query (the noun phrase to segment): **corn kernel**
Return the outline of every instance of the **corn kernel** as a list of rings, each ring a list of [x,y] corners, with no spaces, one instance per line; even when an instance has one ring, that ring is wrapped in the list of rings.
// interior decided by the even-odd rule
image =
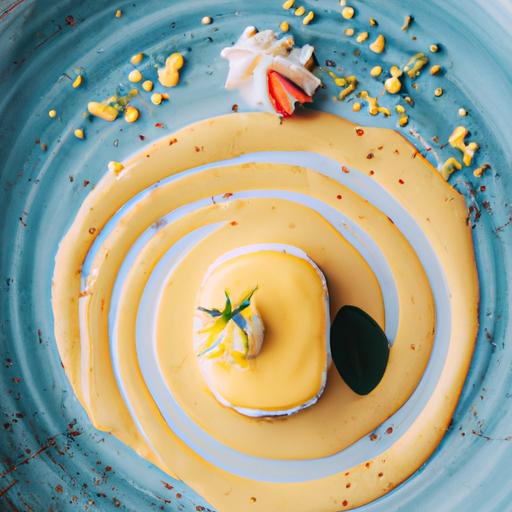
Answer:
[[[128,78],[130,82],[136,83],[141,81],[142,79],[142,75],[140,71],[136,69],[134,69],[128,74]]]
[[[83,82],[83,78],[82,75],[78,74],[72,83],[72,87],[76,89],[77,88],[81,86]]]
[[[390,69],[390,73],[392,77],[398,78],[402,76],[403,73],[401,69],[396,66],[392,66]]]
[[[367,32],[360,32],[356,38],[356,41],[359,43],[361,43],[365,41],[369,38],[369,33]]]
[[[382,71],[382,67],[377,65],[378,66],[374,66],[370,71],[370,75],[373,77],[377,77],[381,75]]]
[[[413,17],[409,15],[405,17],[405,18],[403,26],[401,28],[402,31],[407,31],[409,28],[413,20]]]
[[[397,113],[401,113],[401,114],[405,113],[405,107],[402,105],[399,104],[395,106],[395,109]]]
[[[352,110],[355,112],[359,112],[361,110],[362,106],[360,102],[355,102],[352,106]]]
[[[280,31],[284,33],[288,32],[289,30],[289,23],[285,21],[282,21],[280,25]]]
[[[138,54],[134,54],[130,59],[131,64],[133,65],[137,65],[143,60],[144,56],[144,54],[142,53],[136,53]]]
[[[74,130],[74,136],[79,139],[82,140],[85,138],[85,134],[84,130],[79,128]]]
[[[53,119],[54,118],[57,116],[57,111],[54,109],[50,109],[48,113],[49,117]]]
[[[344,32],[348,37],[352,37],[353,36],[355,32],[353,28],[346,28]]]
[[[490,168],[490,165],[486,163],[481,166],[477,168],[473,171],[473,175],[476,177],[481,178],[484,173],[484,172]]]
[[[430,74],[432,75],[436,75],[440,73],[442,69],[440,65],[433,65],[430,70]]]
[[[121,9],[117,9],[115,12],[115,17],[118,18],[122,17],[123,13]]]
[[[151,102],[155,105],[159,105],[161,104],[163,99],[162,94],[158,93],[153,93],[151,96]]]
[[[374,52],[375,53],[379,54],[383,52],[385,48],[385,44],[386,42],[384,36],[381,34],[379,34],[374,42],[369,46],[370,50]]]
[[[315,16],[315,14],[313,11],[309,11],[309,12],[305,17],[303,21],[303,24],[306,25],[310,24],[313,20]]]
[[[204,25],[210,25],[213,21],[212,17],[210,16],[204,16],[201,20],[201,24]]]
[[[437,53],[439,50],[439,46],[436,44],[431,44],[429,48],[430,52],[435,53]]]
[[[146,80],[142,83],[142,87],[144,91],[149,92],[153,90],[154,85],[152,81],[150,80]]]
[[[467,110],[461,107],[461,108],[458,109],[458,114],[460,117],[464,117],[468,115],[468,114]]]
[[[108,168],[109,170],[117,175],[121,173],[121,172],[124,168],[124,166],[122,163],[115,161],[110,161],[108,164]]]
[[[283,9],[287,10],[291,9],[294,5],[295,4],[295,0],[286,0],[282,5]]]
[[[294,10],[294,15],[299,17],[304,15],[305,13],[305,8],[302,6],[301,6]]]
[[[403,115],[399,118],[398,124],[402,127],[406,126],[408,124],[409,118],[407,115]]]
[[[118,114],[118,110],[115,108],[109,105],[97,102],[89,102],[87,107],[90,114],[100,118],[106,121],[112,122],[117,118]]]
[[[139,117],[139,110],[136,108],[132,106],[128,106],[126,109],[124,116],[125,121],[129,123],[132,123],[137,121]]]
[[[434,90],[434,95],[437,97],[439,97],[443,95],[444,94],[444,90],[443,89],[439,87]]]
[[[462,169],[462,166],[458,160],[453,157],[449,157],[444,163],[441,168],[441,173],[444,179],[448,180],[452,173],[454,172]]]
[[[353,7],[348,6],[343,8],[341,14],[344,19],[351,19],[354,17],[355,11]]]
[[[373,18],[370,18],[369,21],[370,26],[378,26],[378,22]]]
[[[402,85],[399,79],[399,78],[393,76],[387,79],[384,84],[384,87],[387,92],[391,94],[397,94],[401,89]]]

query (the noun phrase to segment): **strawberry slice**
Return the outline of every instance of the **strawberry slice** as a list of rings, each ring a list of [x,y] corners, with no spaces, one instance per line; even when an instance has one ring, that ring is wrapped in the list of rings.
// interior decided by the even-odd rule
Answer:
[[[292,115],[294,111],[294,104],[297,100],[300,104],[313,102],[312,97],[307,95],[299,88],[289,80],[278,72],[270,69],[267,74],[268,82],[268,86],[270,98],[275,110],[284,117],[288,117]]]

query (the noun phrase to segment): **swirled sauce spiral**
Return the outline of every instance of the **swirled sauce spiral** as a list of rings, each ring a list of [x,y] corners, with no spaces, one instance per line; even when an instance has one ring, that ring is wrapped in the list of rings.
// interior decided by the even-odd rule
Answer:
[[[162,139],[127,161],[119,174],[108,173],[86,199],[58,251],[54,276],[53,301],[56,335],[63,364],[76,393],[95,425],[112,433],[167,472],[182,478],[222,511],[317,510],[333,511],[358,506],[386,493],[414,472],[434,450],[449,422],[469,366],[477,324],[478,286],[464,199],[397,133],[385,129],[357,127],[342,119],[323,113],[303,114],[282,123],[270,114],[233,114],[199,122]],[[331,316],[344,304],[358,305],[379,322],[394,345],[382,384],[366,397],[355,396],[333,369],[329,370],[324,396],[313,406],[283,420],[254,420],[219,404],[202,378],[193,346],[193,320],[198,292],[210,266],[224,253],[255,244],[286,244],[304,251],[324,273],[329,291]],[[300,371],[296,379],[279,385],[302,386]]]

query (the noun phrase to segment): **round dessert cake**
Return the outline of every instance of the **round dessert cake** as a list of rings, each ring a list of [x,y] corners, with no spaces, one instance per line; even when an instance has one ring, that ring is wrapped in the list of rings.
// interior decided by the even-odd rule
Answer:
[[[468,82],[505,72],[485,57],[488,42],[464,36],[464,27],[475,35],[475,27],[453,5],[412,3],[405,12],[401,3],[262,1],[258,2],[151,2],[63,13],[70,5],[57,3],[55,10],[63,20],[40,60],[31,60],[24,74],[12,67],[18,89],[36,74],[37,115],[19,107],[25,123],[18,144],[8,149],[4,175],[9,217],[17,218],[6,262],[10,340],[4,361],[11,385],[27,385],[27,400],[8,387],[6,404],[20,399],[42,416],[38,445],[6,464],[4,497],[17,507],[22,497],[12,495],[25,465],[37,464],[41,454],[76,454],[55,470],[58,510],[83,502],[86,507],[179,510],[334,512],[359,508],[366,511],[427,509],[500,511],[507,495],[485,504],[474,496],[463,466],[475,469],[490,453],[489,476],[500,468],[497,444],[508,440],[506,407],[486,405],[488,389],[505,389],[508,382],[496,351],[509,363],[512,356],[506,346],[510,244],[510,151],[504,142],[504,116],[488,115],[493,99],[483,106]],[[78,497],[75,473],[90,474],[89,456],[105,467],[94,499],[85,486]],[[24,162],[34,170],[17,200],[14,172]],[[21,349],[27,325],[35,332],[46,353]],[[463,491],[447,506],[445,479],[453,473]],[[476,1],[467,10],[479,14],[482,28],[497,18]],[[33,508],[53,505],[45,493],[26,501]],[[3,110],[10,127],[17,114],[7,97]],[[497,79],[494,97],[512,99],[504,84]],[[38,133],[36,147],[21,155],[35,129]],[[14,433],[21,409],[4,430]],[[4,133],[5,149],[13,134]]]

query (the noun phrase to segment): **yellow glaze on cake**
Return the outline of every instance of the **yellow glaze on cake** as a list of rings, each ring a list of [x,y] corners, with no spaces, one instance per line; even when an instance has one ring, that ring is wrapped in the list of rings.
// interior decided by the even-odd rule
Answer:
[[[122,173],[106,175],[86,199],[57,253],[52,295],[56,337],[62,362],[75,392],[96,427],[110,432],[168,473],[184,480],[221,512],[258,511],[331,512],[357,507],[387,493],[420,467],[438,445],[450,421],[470,363],[477,326],[478,285],[464,199],[396,132],[378,128],[358,128],[347,121],[324,113],[301,114],[282,123],[271,114],[232,114],[199,122],[164,138],[125,162]],[[376,243],[391,269],[400,305],[398,329],[383,382],[365,397],[354,395],[331,367],[325,392],[317,404],[289,418],[270,421],[250,419],[220,405],[202,380],[192,342],[192,326],[198,291],[209,267],[219,256],[244,244],[283,243],[302,248],[323,271],[329,287],[331,317],[344,303],[359,306],[385,326],[382,294],[376,277],[362,256],[320,215],[301,204],[277,198],[236,199],[222,204],[212,202],[158,229],[137,258],[126,279],[119,303],[121,321],[114,326],[118,340],[119,373],[133,408],[129,413],[114,377],[109,347],[108,318],[112,288],[122,262],[138,235],[170,211],[203,198],[242,191],[267,189],[294,191],[314,197],[347,216]],[[391,219],[354,192],[335,181],[309,169],[285,164],[251,163],[217,167],[159,187],[129,213],[104,242],[93,263],[86,290],[79,299],[82,263],[95,237],[112,215],[131,197],[162,178],[199,165],[260,151],[315,151],[344,165],[369,175],[409,213],[425,235],[443,269],[451,302],[451,330],[446,364],[424,409],[391,447],[370,460],[327,477],[297,483],[275,483],[242,478],[205,461],[182,442],[164,420],[141,375],[135,344],[135,323],[142,292],[152,270],[168,248],[196,228],[220,221],[220,227],[196,244],[177,267],[162,294],[156,314],[156,354],[168,388],[187,414],[214,438],[243,453],[276,459],[306,460],[335,453],[367,435],[402,406],[418,384],[428,362],[436,325],[431,288],[417,255]],[[296,382],[292,381],[288,393],[292,397]]]
[[[266,412],[284,412],[301,406],[316,397],[322,391],[328,360],[327,349],[328,345],[329,319],[326,309],[327,295],[323,279],[316,268],[305,259],[292,254],[262,249],[245,254],[241,254],[223,262],[210,273],[200,292],[198,304],[216,308],[222,311],[225,300],[224,291],[228,289],[232,297],[243,297],[247,291],[257,287],[253,300],[263,320],[266,332],[261,352],[255,357],[246,360],[247,366],[242,369],[226,360],[200,358],[199,363],[206,380],[226,402],[236,407],[261,411],[260,417]]]

